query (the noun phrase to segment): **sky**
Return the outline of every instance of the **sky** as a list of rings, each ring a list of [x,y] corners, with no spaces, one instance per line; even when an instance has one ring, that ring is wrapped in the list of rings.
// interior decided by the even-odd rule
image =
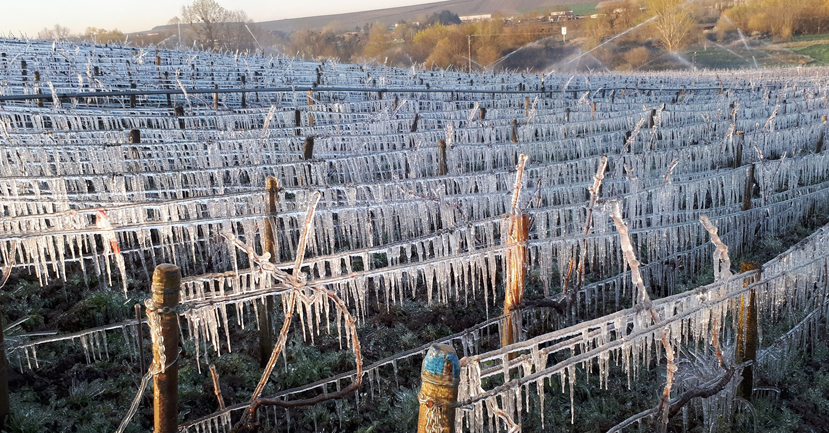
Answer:
[[[36,36],[39,31],[46,27],[50,28],[57,24],[67,27],[74,33],[83,33],[87,27],[110,29],[116,28],[126,33],[147,30],[157,25],[165,24],[172,18],[181,14],[182,7],[193,1],[172,0],[0,0],[0,34],[5,35],[12,31],[18,37],[22,33],[30,37]],[[216,0],[220,5],[230,10],[244,10],[250,18],[257,22],[288,18],[323,15],[437,2],[441,0],[255,0]]]

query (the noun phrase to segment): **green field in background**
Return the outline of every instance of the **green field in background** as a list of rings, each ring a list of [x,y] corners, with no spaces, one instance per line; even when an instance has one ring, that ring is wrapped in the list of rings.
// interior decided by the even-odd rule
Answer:
[[[829,64],[829,45],[825,44],[817,44],[802,48],[794,48],[792,51],[812,57],[815,61],[824,64]]]
[[[598,5],[598,2],[593,3],[588,3],[568,5],[568,9],[573,11],[575,15],[580,16],[587,15],[591,15],[597,13],[596,6]]]

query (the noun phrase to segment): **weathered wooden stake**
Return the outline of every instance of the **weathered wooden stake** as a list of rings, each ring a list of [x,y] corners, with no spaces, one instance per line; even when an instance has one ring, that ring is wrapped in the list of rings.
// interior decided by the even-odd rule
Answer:
[[[455,349],[445,344],[434,344],[428,350],[422,365],[421,376],[422,382],[420,392],[418,396],[420,402],[417,433],[453,433],[455,429],[455,408],[451,406],[456,403],[457,399],[460,370],[460,365]]]
[[[414,117],[411,127],[410,132],[415,133],[413,132],[417,132],[419,116],[419,114],[415,112]]]
[[[6,356],[2,317],[0,319],[0,432],[4,429],[6,420],[10,413],[10,407],[8,381],[8,362]]]
[[[213,106],[214,110],[218,110],[219,106],[219,97],[217,92],[214,92],[213,95]],[[218,84],[214,84],[214,90],[218,89]]]
[[[276,223],[278,200],[278,180],[272,176],[266,177],[266,192],[267,190],[266,203],[268,217],[265,221],[263,235],[264,251],[270,254],[270,263],[277,263],[277,258]],[[267,364],[273,350],[272,329],[273,300],[271,296],[266,296],[264,305],[259,311],[259,331],[260,367],[264,368]]]
[[[150,328],[152,333],[158,333],[161,338],[153,338],[153,347],[154,425],[156,433],[176,433],[178,425],[178,366],[177,362],[178,354],[179,337],[178,316],[176,311],[180,297],[180,290],[181,274],[179,268],[172,264],[161,264],[155,268],[151,290],[153,308],[147,308],[148,320],[156,324]],[[150,318],[151,314],[156,317]]]
[[[443,176],[448,174],[447,151],[447,146],[445,140],[439,140],[438,145],[439,150],[438,173],[439,176]]]
[[[38,95],[42,94],[42,90],[39,85],[40,79],[40,74],[37,70],[34,73],[34,79],[36,87],[35,92]],[[37,101],[37,105],[40,109],[41,108],[45,105],[42,99],[38,99]]]
[[[754,181],[755,165],[751,164],[748,168],[747,172],[746,181],[744,189],[744,194],[742,207],[742,211],[749,211],[752,207],[752,203],[751,203],[753,192]]]
[[[738,364],[748,361],[756,362],[758,342],[757,315],[757,309],[755,297],[755,290],[751,290],[748,295],[740,295],[740,301],[736,342],[735,361]],[[750,401],[752,396],[753,384],[753,370],[754,364],[744,367],[742,374],[742,379],[738,386],[737,393],[740,397]],[[740,269],[741,273],[758,269],[756,264],[743,262]],[[760,279],[760,275],[742,280],[745,288]],[[748,302],[746,306],[746,297],[748,297]]]
[[[136,95],[132,93],[129,97],[130,108],[135,108],[136,106]],[[136,83],[130,83],[130,89],[134,91],[137,87]]]
[[[241,106],[242,108],[246,108],[246,92],[242,92],[241,95]],[[246,87],[246,77],[243,73],[240,78],[241,78],[241,80],[242,88],[245,89]]]
[[[313,127],[314,123],[314,117],[313,113],[309,110],[314,103],[311,90],[308,90],[308,94],[307,101],[309,109],[308,116],[308,125],[309,127]]]
[[[129,143],[138,144],[136,143],[141,143],[141,135],[140,130],[136,129],[132,129],[129,133]]]
[[[735,141],[735,155],[734,168],[739,168],[742,164],[742,155],[744,144],[745,134],[744,136],[744,131],[737,131]]]
[[[518,140],[517,135],[517,119],[513,119],[512,121],[511,136],[511,142],[516,144]]]
[[[178,118],[179,129],[185,129],[186,124],[185,123],[185,119],[181,118],[184,116],[184,110],[183,106],[176,106],[174,109],[175,116]]]
[[[308,136],[305,140],[303,146],[303,155],[305,160],[310,160],[313,158],[314,140],[315,140],[314,136]]]
[[[510,236],[510,245],[506,257],[506,286],[504,304],[504,313],[507,317],[504,323],[504,329],[501,336],[502,347],[512,344],[520,340],[519,329],[521,325],[521,317],[520,306],[523,301],[527,263],[527,242],[529,234],[529,214],[514,215],[514,222]]]

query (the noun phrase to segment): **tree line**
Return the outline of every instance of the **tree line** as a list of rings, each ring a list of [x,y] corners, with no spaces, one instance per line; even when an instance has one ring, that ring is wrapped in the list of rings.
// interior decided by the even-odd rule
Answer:
[[[550,19],[551,8],[534,10],[520,16],[510,17],[496,14],[490,19],[477,22],[462,22],[457,15],[447,10],[391,25],[381,23],[348,29],[334,21],[321,30],[302,29],[289,34],[265,31],[253,23],[244,11],[228,11],[215,0],[194,0],[192,4],[183,7],[181,16],[172,18],[165,29],[153,34],[135,36],[132,41],[138,44],[185,46],[208,50],[272,50],[309,59],[335,58],[343,62],[376,62],[398,66],[423,65],[428,68],[449,68],[486,70],[498,67],[504,58],[522,47],[535,46],[555,47],[563,53],[577,49],[590,53],[611,67],[624,69],[644,66],[657,51],[679,52],[710,37],[723,41],[738,32],[763,35],[782,41],[801,34],[829,31],[829,0],[740,0],[729,3],[722,0],[613,0],[600,3],[596,15],[572,21],[558,21]],[[57,25],[40,32],[38,37],[46,39],[74,38],[107,43],[123,42],[127,39],[121,31],[89,28],[82,35],[71,35],[68,28]],[[568,31],[567,44],[561,39],[561,29],[565,25]],[[613,49],[596,49],[614,41]]]

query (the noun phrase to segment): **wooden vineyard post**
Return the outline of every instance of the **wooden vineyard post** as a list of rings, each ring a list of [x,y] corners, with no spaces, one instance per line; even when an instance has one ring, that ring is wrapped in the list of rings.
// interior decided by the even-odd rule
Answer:
[[[511,141],[512,143],[516,143],[518,142],[517,131],[517,119],[513,119],[511,125]]]
[[[504,314],[507,316],[504,323],[504,329],[501,335],[502,348],[520,340],[519,330],[521,323],[521,317],[520,306],[523,301],[525,284],[527,249],[526,243],[529,236],[529,215],[525,214],[515,215],[512,231],[509,235],[511,244],[506,255],[506,286],[504,304]]]
[[[172,264],[160,264],[155,268],[151,290],[152,297],[146,301],[147,314],[153,345],[153,366],[152,364],[154,395],[154,432],[159,433],[173,433],[177,431],[178,423],[178,367],[177,360],[178,356],[179,334],[177,311],[180,295],[181,274],[179,268]]]
[[[241,92],[241,106],[242,108],[246,108],[247,104],[246,103],[246,92],[242,91],[244,92]],[[246,76],[243,73],[240,77],[243,90],[244,89],[246,88]]]
[[[135,94],[130,94],[129,98],[129,102],[130,108],[135,108],[136,106],[136,100],[137,98]],[[130,83],[130,89],[134,91],[136,88],[137,90],[137,84],[135,83]]]
[[[182,106],[176,106],[174,109],[175,116],[178,120],[178,124],[180,129],[185,129],[186,123],[185,125],[185,120],[183,117],[185,113],[184,112],[184,107]]]
[[[453,406],[457,400],[460,371],[460,365],[455,349],[446,344],[434,344],[429,348],[422,364],[421,377],[422,381],[421,388],[418,398],[420,402],[417,433],[451,433],[455,431],[455,410]]]
[[[742,155],[744,143],[745,136],[744,131],[738,131],[734,134],[736,134],[735,147],[735,153],[734,168],[739,168],[742,164]]]
[[[213,106],[214,110],[218,110],[219,108],[219,97],[218,92],[214,92],[213,95]],[[218,89],[218,84],[214,84],[214,90]]]
[[[10,413],[10,406],[8,382],[8,363],[5,351],[5,344],[2,318],[0,318],[0,432],[4,429],[6,420]]]
[[[757,309],[755,296],[755,290],[751,290],[748,294],[740,295],[735,356],[735,362],[738,364],[749,361],[756,362],[758,342]],[[745,367],[742,372],[742,379],[737,388],[737,395],[747,400],[751,400],[753,387],[753,370],[754,364]],[[758,269],[756,264],[743,262],[740,269],[741,273]],[[746,287],[760,279],[760,275],[743,279],[743,286]]]
[[[308,114],[308,126],[313,128],[314,124],[314,116],[312,112],[310,110],[312,106],[314,103],[311,90],[308,90],[307,104],[309,109]]]
[[[752,197],[754,183],[755,165],[751,164],[748,168],[747,172],[746,181],[744,188],[744,194],[742,207],[742,211],[747,211],[751,209],[752,205],[751,201]]]
[[[270,254],[270,263],[277,263],[276,230],[276,222],[278,199],[278,182],[276,178],[272,176],[268,176],[266,180],[266,187],[267,193],[266,200],[268,217],[265,221],[263,234],[264,250]],[[260,367],[264,368],[267,364],[273,349],[272,330],[273,298],[266,295],[264,304],[259,314],[260,360]]]
[[[439,140],[438,145],[439,150],[438,173],[439,176],[443,176],[448,174],[447,151],[447,145],[445,140]]]
[[[41,89],[39,84],[40,80],[40,73],[37,71],[35,71],[34,74],[35,89],[35,93],[38,95],[42,94],[42,89]],[[37,106],[40,108],[44,107],[44,104],[43,99],[38,99],[37,102]]]
[[[307,136],[303,144],[303,156],[304,160],[309,160],[313,159],[314,142],[315,140],[314,136]]]

